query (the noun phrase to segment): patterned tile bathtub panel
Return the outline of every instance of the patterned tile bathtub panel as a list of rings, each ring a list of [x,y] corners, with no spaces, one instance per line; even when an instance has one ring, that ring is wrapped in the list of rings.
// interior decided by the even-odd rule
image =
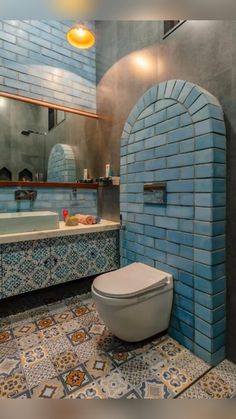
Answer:
[[[0,247],[2,260],[1,267],[2,271],[1,282],[1,298],[12,296],[58,284],[114,270],[119,267],[119,231],[102,232],[52,239],[25,242],[3,245]]]

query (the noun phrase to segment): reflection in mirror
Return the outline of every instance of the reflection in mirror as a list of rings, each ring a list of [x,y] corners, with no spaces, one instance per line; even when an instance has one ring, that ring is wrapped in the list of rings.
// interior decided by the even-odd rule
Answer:
[[[38,182],[42,181],[55,182],[76,182],[83,179],[83,170],[88,167],[87,138],[86,131],[90,124],[97,123],[91,118],[37,105],[3,97],[0,97],[0,181],[23,181],[27,182],[34,181]]]

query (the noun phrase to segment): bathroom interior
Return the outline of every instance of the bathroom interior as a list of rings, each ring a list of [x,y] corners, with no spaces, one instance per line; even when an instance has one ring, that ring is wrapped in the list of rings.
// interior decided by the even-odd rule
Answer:
[[[235,232],[236,184],[236,20],[100,20],[99,21],[46,20],[0,20],[0,372],[0,399],[236,399],[236,283],[234,278],[236,266]]]

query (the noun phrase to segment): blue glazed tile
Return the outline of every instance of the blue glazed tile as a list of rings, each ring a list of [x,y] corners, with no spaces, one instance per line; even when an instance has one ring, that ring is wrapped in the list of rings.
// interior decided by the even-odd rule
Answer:
[[[169,265],[179,269],[182,269],[187,272],[192,273],[193,273],[193,270],[194,266],[192,261],[188,259],[181,257],[175,255],[167,254],[167,264],[169,264]]]
[[[154,260],[157,261],[164,263],[166,262],[166,253],[159,250],[154,249],[150,248],[145,248],[145,255]]]
[[[189,299],[193,300],[194,295],[194,291],[193,288],[188,286],[180,281],[175,281],[175,291],[179,294]]]
[[[167,239],[170,241],[184,245],[191,246],[193,245],[193,235],[188,233],[184,233],[179,231],[168,231],[167,234]]]
[[[225,306],[222,306],[217,308],[213,310],[205,307],[198,303],[195,303],[195,315],[206,321],[210,323],[214,323],[220,320],[225,317]]]
[[[185,113],[186,112],[185,108],[181,104],[177,103],[167,109],[167,118],[169,119],[173,117],[178,116]]]
[[[166,144],[166,136],[165,134],[161,134],[159,135],[153,136],[153,135],[149,138],[144,141],[144,147],[145,149],[154,148],[158,148],[163,145]]]
[[[165,239],[166,237],[166,230],[163,228],[154,227],[150,226],[144,226],[144,230],[145,234],[151,237],[161,239]],[[138,230],[137,232],[139,232]]]
[[[213,194],[205,193],[195,193],[195,205],[198,206],[209,207],[214,206],[224,206],[226,203],[226,194],[224,193],[211,193]]]
[[[194,275],[191,274],[180,270],[179,273],[179,280],[183,283],[184,283],[189,286],[192,287],[193,287],[194,281]]]
[[[195,302],[200,304],[208,308],[213,310],[220,306],[224,305],[225,301],[225,292],[220,292],[214,295],[212,295],[196,290],[195,291]]]
[[[172,92],[172,98],[173,98],[177,99],[179,95],[185,84],[185,81],[183,80],[176,80],[176,82]]]
[[[173,328],[177,330],[181,333],[186,337],[187,337],[193,341],[194,335],[194,329],[190,326],[185,323],[174,317],[172,317],[171,322],[171,328]]]
[[[211,133],[200,136],[196,136],[195,139],[195,144],[196,150],[206,149],[213,148],[225,149],[226,147],[226,140],[224,135],[213,133],[214,134]]]
[[[194,311],[194,301],[185,297],[184,296],[177,293],[175,293],[174,298],[174,304],[180,308],[181,308],[186,311],[190,313],[193,313]]]
[[[149,116],[145,118],[145,127],[149,127],[150,126],[155,125],[166,120],[167,118],[167,112],[164,108],[164,110],[154,113],[154,112]]]
[[[224,346],[225,342],[225,337],[224,333],[212,339],[208,337],[196,330],[195,333],[195,341],[197,345],[201,346],[201,347],[209,352],[215,352]]]
[[[189,166],[191,167],[187,166],[189,167],[184,167],[180,169],[181,177],[181,179],[189,179],[194,178],[194,166]]]
[[[198,276],[200,276],[206,279],[212,280],[217,279],[225,275],[225,264],[223,263],[219,265],[213,266],[211,266],[195,262],[194,267],[195,265],[195,274]]]
[[[223,249],[225,246],[225,235],[217,236],[212,238],[212,237],[203,236],[197,235],[195,235],[194,238],[194,247],[197,248],[207,250],[212,250]]]
[[[191,326],[195,325],[194,324],[194,318],[193,314],[189,313],[188,311],[184,310],[183,309],[179,307],[174,305],[173,309],[172,311],[174,316],[178,319],[186,323]]]
[[[225,290],[226,284],[226,278],[224,277],[221,278],[216,280],[208,280],[198,277],[196,277],[195,280],[195,289],[209,294],[214,294],[219,293]]]
[[[160,169],[156,172],[154,176],[155,176],[155,181],[165,181],[165,182],[169,180],[175,180],[179,179],[180,175],[180,170],[179,168],[176,168],[172,169]]]
[[[166,215],[170,217],[192,219],[194,215],[194,211],[193,207],[176,206],[172,205],[167,207]]]
[[[170,143],[190,139],[194,137],[194,130],[192,125],[191,125],[177,129],[178,127],[176,123],[176,127],[171,129],[173,130],[169,132],[167,136],[167,142]]]
[[[161,134],[169,132],[176,132],[172,130],[177,130],[179,127],[179,119],[178,117],[174,117],[158,124],[155,128],[156,134]],[[169,137],[170,133],[168,135],[168,142],[172,142],[173,141],[169,141]],[[179,140],[178,139],[174,140],[175,141]]]
[[[226,187],[226,183],[224,179],[197,179],[199,180],[195,180],[195,192],[199,192],[206,193],[206,192],[213,193],[213,192],[217,193],[219,192],[220,193],[225,192]]]
[[[180,256],[190,259],[193,259],[193,255],[194,251],[193,252],[193,247],[186,246],[182,245],[180,245]]]
[[[192,351],[193,349],[193,345],[194,345],[192,340],[186,337],[185,335],[178,331],[174,328],[170,328],[168,332],[171,337],[172,337],[188,349]]]
[[[155,170],[162,169],[166,167],[166,160],[163,158],[159,158],[161,159],[156,159],[150,160],[146,162],[145,163],[145,170]]]
[[[166,87],[164,95],[165,98],[169,98],[172,97],[172,92],[175,85],[175,80],[169,80],[166,85]]]
[[[225,357],[225,347],[220,348],[219,350],[214,353],[211,353],[206,350],[200,346],[196,344],[195,344],[193,349],[195,354],[201,358],[206,362],[213,366],[214,366],[221,362]]]
[[[155,225],[156,227],[168,229],[173,230],[177,230],[179,225],[178,223],[178,219],[177,218],[163,217],[159,216],[155,216]]]
[[[194,154],[192,153],[184,153],[186,154],[181,154],[176,156],[172,156],[167,158],[167,167],[171,168],[172,167],[179,167],[188,166],[194,163]]]
[[[212,208],[200,207],[196,207],[195,210],[195,216],[196,220],[203,221],[221,221],[226,219],[226,208],[224,207],[216,207]]]
[[[187,232],[192,233],[194,229],[194,222],[191,220],[182,219],[181,221],[180,219],[180,231],[185,232]]]
[[[224,318],[217,322],[212,325],[197,317],[196,316],[195,323],[195,328],[203,334],[212,339],[222,334],[225,330],[226,322],[225,318]]]
[[[184,102],[184,105],[188,108],[192,107],[191,106],[197,99],[200,95],[200,93],[198,89],[199,88],[194,87],[188,95]]]

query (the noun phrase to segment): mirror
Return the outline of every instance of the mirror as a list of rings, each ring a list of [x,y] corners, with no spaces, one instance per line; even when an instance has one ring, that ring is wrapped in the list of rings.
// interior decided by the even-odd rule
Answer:
[[[37,104],[25,102],[1,96],[0,99],[0,181],[25,182],[76,182],[83,179],[83,170],[89,166],[89,155],[88,136],[91,131],[95,129],[96,120],[90,117],[56,109],[52,107],[41,106]]]

